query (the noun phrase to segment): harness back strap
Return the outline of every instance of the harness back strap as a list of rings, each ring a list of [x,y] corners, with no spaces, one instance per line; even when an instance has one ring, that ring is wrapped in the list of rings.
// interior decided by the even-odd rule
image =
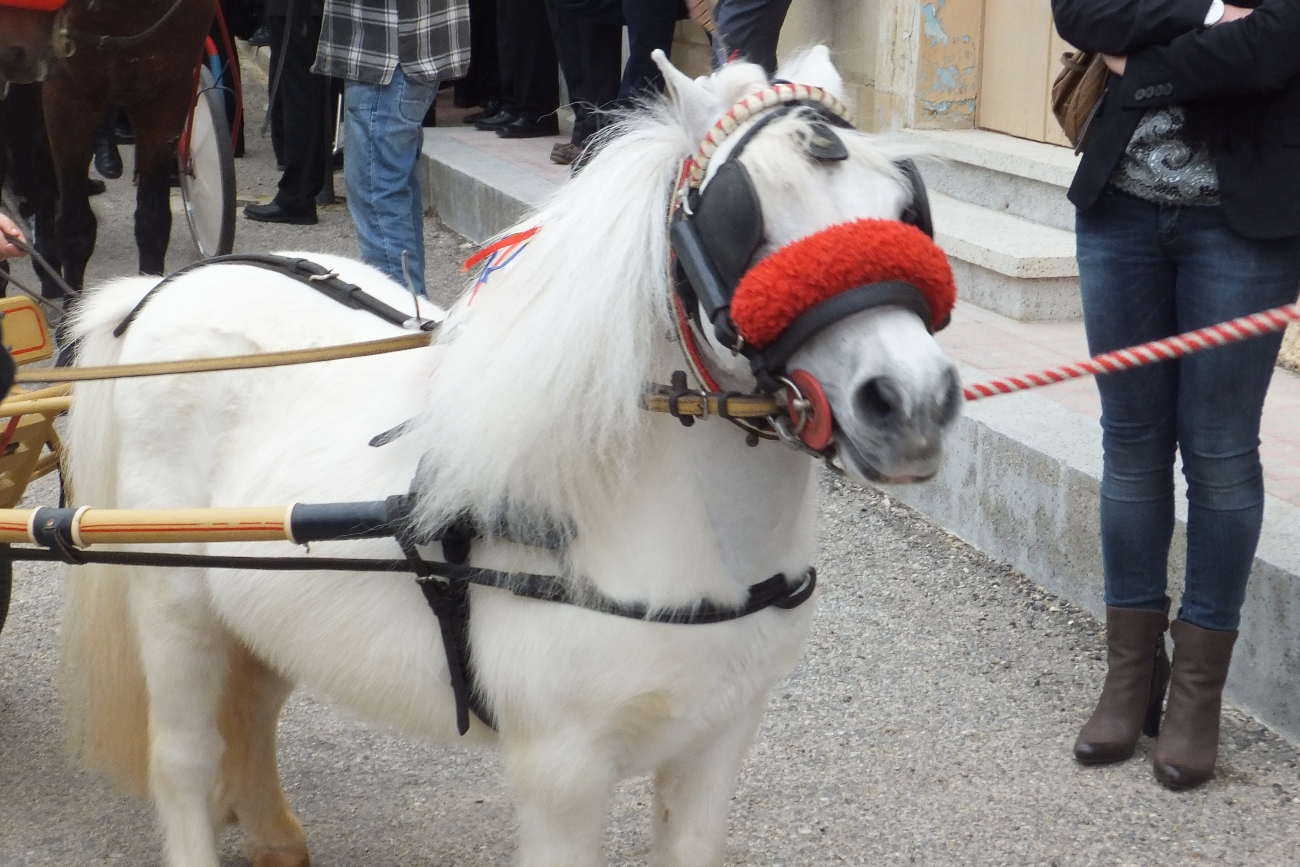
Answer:
[[[384,303],[354,284],[344,281],[334,272],[310,260],[261,253],[218,256],[196,262],[182,268],[165,277],[148,292],[113,331],[114,337],[121,337],[151,298],[168,284],[195,270],[212,265],[235,264],[257,267],[292,278],[320,292],[331,299],[353,309],[365,310],[392,324],[408,329],[431,330],[437,325],[431,320],[418,319]]]

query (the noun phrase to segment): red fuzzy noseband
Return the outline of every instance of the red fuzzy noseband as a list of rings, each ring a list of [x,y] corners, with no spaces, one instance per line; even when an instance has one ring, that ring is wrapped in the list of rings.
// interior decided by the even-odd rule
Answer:
[[[865,219],[833,226],[780,248],[749,270],[737,285],[729,312],[741,335],[749,345],[761,349],[774,341],[800,316],[822,302],[857,287],[885,281],[902,281],[917,287],[928,301],[931,317],[928,327],[934,331],[946,324],[956,297],[954,279],[946,255],[926,234],[914,226],[893,220]]]
[[[53,12],[58,10],[66,4],[66,0],[0,0],[0,7],[16,8],[44,12]]]

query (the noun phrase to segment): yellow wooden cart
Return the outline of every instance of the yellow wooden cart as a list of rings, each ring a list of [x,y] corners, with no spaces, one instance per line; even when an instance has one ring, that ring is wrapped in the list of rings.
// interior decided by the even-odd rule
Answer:
[[[22,497],[31,481],[51,473],[58,468],[59,439],[54,427],[55,419],[69,408],[71,384],[61,384],[31,391],[16,385],[10,395],[0,402],[0,508],[14,508]],[[49,359],[55,352],[53,336],[39,304],[26,296],[0,299],[0,338],[19,366]],[[0,564],[0,629],[6,619],[11,591],[12,578],[10,564]]]

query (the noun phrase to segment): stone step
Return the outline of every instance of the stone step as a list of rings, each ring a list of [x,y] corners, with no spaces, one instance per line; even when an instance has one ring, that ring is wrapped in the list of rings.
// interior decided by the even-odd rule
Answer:
[[[1074,233],[969,202],[932,190],[931,199],[937,243],[949,255],[961,299],[1016,320],[1050,320],[1077,319],[1081,317]]]
[[[921,131],[911,130],[899,134],[931,156],[917,160],[929,189],[957,199],[1063,230],[1073,231],[1074,209],[1065,195],[1080,159],[1067,148],[1025,140],[983,130]]]

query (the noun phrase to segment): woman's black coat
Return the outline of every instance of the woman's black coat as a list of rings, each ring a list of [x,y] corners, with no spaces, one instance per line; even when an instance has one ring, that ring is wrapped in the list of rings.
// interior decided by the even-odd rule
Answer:
[[[1300,0],[1238,0],[1236,5],[1256,7],[1247,18],[1209,28],[1202,26],[1211,0],[1051,0],[1057,29],[1063,39],[1083,50],[1128,57],[1124,76],[1111,76],[1108,92],[1086,142],[1083,159],[1068,196],[1081,211],[1091,208],[1101,196],[1142,114],[1149,109],[1179,104],[1187,109],[1189,134],[1208,141],[1216,159],[1223,208],[1230,227],[1243,236],[1261,239],[1300,235]]]

